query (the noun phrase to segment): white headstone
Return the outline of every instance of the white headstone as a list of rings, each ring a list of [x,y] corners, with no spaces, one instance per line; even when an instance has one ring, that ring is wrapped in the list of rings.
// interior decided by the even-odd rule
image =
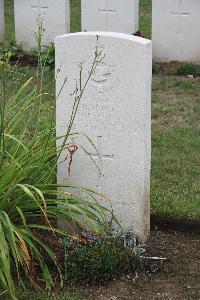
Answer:
[[[98,149],[98,154],[86,138],[75,136],[68,141],[76,144],[79,148],[74,155],[69,178],[67,168],[70,161],[66,159],[68,151],[63,151],[58,163],[58,183],[64,183],[71,182],[80,186],[88,186],[97,191],[108,196],[112,203],[114,212],[121,222],[124,229],[133,228],[143,242],[148,237],[150,216],[149,209],[150,164],[151,140],[151,95],[152,49],[151,41],[125,34],[105,32],[89,32],[87,33],[79,33],[61,36],[56,39],[57,100],[57,137],[62,136],[66,131],[74,100],[73,93],[79,80],[80,68],[80,63],[83,63],[82,81],[85,82],[92,63],[96,47],[105,57],[99,62],[95,71],[87,86],[76,117],[72,132],[82,132],[90,137]],[[81,147],[87,148],[89,155],[81,151]],[[67,83],[60,93],[62,85],[67,77]],[[91,158],[96,162],[98,169]],[[60,140],[57,146],[61,146]]]
[[[139,26],[138,21],[139,23],[139,0],[82,0],[81,3],[82,27],[82,31],[105,31],[125,33],[132,34],[138,31]]]
[[[153,23],[152,29],[153,51],[153,55],[154,61],[159,61],[163,62],[172,61],[185,61],[197,63],[200,63],[200,0],[153,0],[153,17],[152,15]]]
[[[23,49],[29,51],[37,45],[35,33],[38,32],[39,25],[42,21],[42,25],[45,31],[43,37],[42,44],[46,45],[53,41],[58,36],[69,32],[70,22],[70,15],[69,0],[14,0],[15,22],[15,28],[16,38],[17,44],[21,45]]]
[[[4,18],[4,0],[0,0],[0,41],[1,43],[4,39],[4,35],[5,25],[4,21],[5,23]]]

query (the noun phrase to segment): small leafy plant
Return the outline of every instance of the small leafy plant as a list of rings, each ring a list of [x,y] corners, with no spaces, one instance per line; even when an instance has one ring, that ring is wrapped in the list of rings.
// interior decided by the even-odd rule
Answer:
[[[165,63],[153,63],[153,65],[152,70],[153,74],[157,74],[174,75],[183,76],[192,75],[195,77],[199,77],[200,75],[200,66],[190,63],[182,63],[174,61],[175,62]]]
[[[39,54],[38,48],[33,49],[33,54],[40,58],[40,62],[41,64],[46,67],[54,67],[55,63],[55,50],[54,43],[52,42],[47,45],[48,46],[43,46],[40,51],[42,52],[40,53]]]
[[[156,63],[153,63],[152,68],[152,73],[154,74],[158,74],[161,68],[160,64]]]
[[[133,247],[129,245],[125,244],[125,239],[120,236],[113,236],[102,239],[92,236],[83,239],[72,244],[69,239],[66,239],[64,243],[65,247],[65,263],[64,261],[65,278],[79,284],[101,285],[113,279],[121,276],[124,274],[133,273],[142,267],[142,262],[138,252],[137,246]]]
[[[37,23],[38,21],[38,31],[36,32],[36,36],[37,46],[33,49],[33,53],[37,56],[38,60],[38,66],[42,67],[40,68],[49,67],[53,67],[55,62],[55,50],[54,43],[52,42],[47,45],[47,46],[42,44],[44,43],[42,42],[44,33],[45,33],[45,29],[43,26],[43,20],[41,15],[39,15],[38,18]]]
[[[185,76],[189,75],[200,76],[200,66],[195,65],[191,63],[184,63],[186,64],[181,64],[177,71],[178,76],[179,75],[183,75]]]
[[[15,58],[15,60],[23,58],[24,54],[22,48],[16,45],[16,43],[11,41],[12,42],[5,42],[5,43],[1,45],[0,50],[0,61],[5,61],[7,62],[14,58]]]

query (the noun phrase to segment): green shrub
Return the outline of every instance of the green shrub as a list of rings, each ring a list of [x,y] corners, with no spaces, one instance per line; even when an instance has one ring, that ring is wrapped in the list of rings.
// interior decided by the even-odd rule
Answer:
[[[23,51],[21,47],[17,46],[15,42],[6,42],[2,44],[0,48],[0,61],[7,61],[7,62],[14,58],[17,59],[19,59],[23,57],[24,55]]]
[[[49,43],[49,45],[45,46],[40,49],[41,52],[39,52],[37,48],[33,50],[33,54],[39,57],[40,62],[43,66],[48,67],[54,67],[55,63],[55,50],[54,43]]]
[[[186,64],[181,64],[177,71],[177,75],[185,75],[183,76],[189,75],[200,76],[200,66],[195,65],[190,63],[184,63]]]
[[[153,75],[154,74],[158,74],[161,68],[161,65],[157,63],[153,63],[152,68]]]
[[[101,285],[109,281],[122,275],[122,274],[133,273],[142,266],[141,261],[139,257],[134,250],[130,248],[125,246],[121,241],[114,239],[108,239],[104,240],[101,240],[87,244],[77,245],[71,253],[68,249],[66,252],[65,263],[65,278],[79,284]]]

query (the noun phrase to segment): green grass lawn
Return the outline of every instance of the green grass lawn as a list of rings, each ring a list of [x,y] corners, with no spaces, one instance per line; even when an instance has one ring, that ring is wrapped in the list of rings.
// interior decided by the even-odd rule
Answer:
[[[200,161],[199,157],[200,145],[200,79],[191,79],[181,76],[162,76],[154,75],[153,82],[152,121],[152,166],[151,189],[151,207],[152,213],[159,214],[166,214],[191,218],[199,218],[200,214]],[[151,31],[151,0],[140,0],[140,28],[145,37],[150,37]],[[9,76],[8,82],[11,86],[11,93],[15,92],[22,82],[27,78],[35,74],[35,69],[22,68],[17,70],[17,73],[13,74],[11,80]],[[8,40],[14,37],[13,8],[13,0],[6,0],[6,19],[7,23],[6,30],[6,36]],[[80,31],[80,0],[71,0],[71,31]],[[53,81],[53,72],[46,72],[46,83]],[[51,83],[52,99],[54,92],[54,82]],[[14,86],[12,82],[17,82]]]
[[[6,0],[4,1],[5,5],[5,36],[6,40],[14,40],[15,38],[14,29],[15,31],[14,24],[14,11],[13,6],[14,6],[13,2],[15,1],[11,0]]]
[[[152,212],[157,214],[164,213],[172,215],[181,216],[192,218],[199,218],[200,214],[200,160],[199,156],[200,148],[200,79],[193,80],[179,76],[163,76],[161,77],[155,76],[153,82],[153,111],[152,166],[151,197],[151,206]]]

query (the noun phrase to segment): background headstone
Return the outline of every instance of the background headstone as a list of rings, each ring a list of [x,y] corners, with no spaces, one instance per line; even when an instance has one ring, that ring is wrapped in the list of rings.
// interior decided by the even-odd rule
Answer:
[[[78,111],[72,132],[82,132],[89,136],[98,149],[101,158],[89,142],[82,137],[76,136],[69,141],[75,143],[79,148],[74,155],[70,178],[67,171],[69,162],[66,158],[69,154],[67,150],[62,153],[58,163],[58,183],[66,183],[70,182],[80,186],[88,186],[107,196],[111,200],[115,213],[125,229],[133,228],[143,242],[148,237],[150,216],[149,207],[150,165],[151,147],[151,94],[152,50],[151,41],[125,34],[101,32],[91,32],[66,35],[56,38],[56,62],[57,92],[58,96],[57,103],[57,137],[62,136],[66,131],[74,101],[73,93],[76,88],[76,80],[79,85],[80,63],[83,63],[82,85],[86,79],[90,70],[96,47],[106,56],[98,65],[86,89]],[[60,93],[62,85],[67,77],[67,83]],[[86,148],[89,155],[82,151],[81,147]],[[97,163],[97,168],[90,157]],[[62,145],[59,140],[57,146]]]
[[[153,57],[154,61],[160,62],[175,61],[185,61],[197,63],[200,63],[200,0],[153,0],[153,13],[152,17],[153,23],[152,29],[153,51]]]
[[[0,41],[1,43],[4,39],[5,22],[4,19],[4,0],[0,0]]]
[[[42,42],[43,45],[47,45],[49,42],[53,42],[56,37],[69,32],[70,22],[70,13],[69,0],[14,0],[15,20],[15,26],[16,40],[18,45],[22,46],[23,49],[29,51],[36,46],[36,39],[35,34],[38,30],[38,25],[42,20],[44,30],[44,34]]]
[[[103,31],[118,32],[123,33],[132,34],[138,31],[139,25],[139,0],[81,0],[81,15],[82,31]]]

